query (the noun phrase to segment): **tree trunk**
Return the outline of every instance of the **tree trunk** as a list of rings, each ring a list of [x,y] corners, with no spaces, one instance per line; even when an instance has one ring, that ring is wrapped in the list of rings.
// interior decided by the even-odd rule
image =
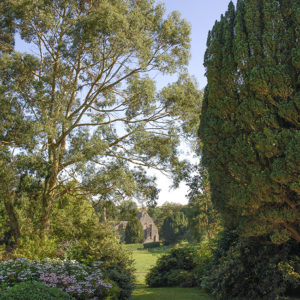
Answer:
[[[59,163],[58,159],[59,155],[58,151],[54,148],[49,148],[49,170],[47,178],[45,180],[44,190],[42,200],[42,207],[41,228],[42,232],[49,232],[51,223],[50,221],[52,209],[54,198],[55,191],[54,191],[56,186],[58,173],[58,167]]]
[[[107,221],[106,212],[106,207],[104,207],[103,210],[103,220],[106,224]]]
[[[5,208],[8,216],[10,228],[13,234],[16,245],[21,234],[20,232],[20,228],[17,214],[14,208],[12,201],[13,196],[12,192],[8,192],[7,195],[7,196],[4,201]]]
[[[285,228],[290,232],[293,239],[300,243],[300,234],[292,225],[286,224],[285,223]]]

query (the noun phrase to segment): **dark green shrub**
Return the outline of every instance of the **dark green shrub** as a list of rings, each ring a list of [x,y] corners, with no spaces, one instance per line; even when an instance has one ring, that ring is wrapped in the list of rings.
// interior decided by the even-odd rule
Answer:
[[[203,246],[203,252],[200,246],[189,246],[191,245],[179,248],[173,248],[169,254],[165,255],[158,259],[157,263],[149,272],[146,277],[146,281],[149,286],[154,287],[171,286],[175,286],[188,287],[197,286],[199,281],[199,276],[202,276],[202,272],[206,269],[205,266],[211,255],[211,251],[209,250],[207,245]]]
[[[196,285],[196,282],[192,272],[190,270],[176,269],[171,269],[167,274],[167,286],[173,286],[188,287],[192,287]]]
[[[107,280],[106,282],[110,284],[112,287],[108,290],[102,290],[102,292],[97,299],[114,300],[118,300],[123,298],[120,298],[120,289],[117,283],[111,280]],[[95,299],[94,297],[93,299]]]
[[[117,286],[119,289],[119,293],[117,298],[110,298],[113,299],[125,300],[130,298],[135,285],[134,284],[134,280],[135,278],[133,273],[133,269],[128,266],[126,262],[121,262],[113,264],[107,265],[102,266],[103,273],[104,277],[108,278],[117,284]],[[114,290],[114,285],[113,288]]]
[[[151,243],[147,243],[143,244],[144,249],[156,248],[160,247],[161,243],[160,245],[160,242],[149,242]]]
[[[70,300],[74,298],[69,295],[65,292],[57,288],[48,287],[41,283],[37,282],[23,282],[15,285],[11,288],[1,293],[0,300]]]
[[[249,300],[264,299],[282,299],[287,294],[295,292],[300,283],[300,260],[299,255],[300,251],[300,247],[298,243],[292,241],[282,245],[273,245],[268,238],[264,237],[259,238],[250,238],[238,240],[233,239],[231,247],[226,250],[228,246],[228,241],[219,243],[213,259],[211,267],[207,270],[207,274],[202,283],[202,287],[206,288],[218,299],[245,299]]]
[[[144,239],[144,231],[140,222],[138,218],[132,218],[128,223],[125,230],[125,240],[126,244],[129,244],[142,243]]]

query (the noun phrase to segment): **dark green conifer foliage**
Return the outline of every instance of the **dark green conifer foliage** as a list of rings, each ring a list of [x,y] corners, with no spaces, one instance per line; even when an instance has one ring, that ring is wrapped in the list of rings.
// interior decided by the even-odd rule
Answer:
[[[168,244],[173,244],[180,241],[180,240],[184,239],[188,229],[188,220],[184,213],[180,211],[179,211],[170,216],[165,219],[162,228],[162,235],[165,243]]]
[[[142,243],[144,238],[144,232],[141,224],[138,218],[132,218],[128,223],[125,230],[125,242],[128,244],[138,243]]]
[[[208,83],[205,91],[199,135],[203,144],[203,162],[209,171],[213,201],[223,216],[227,229],[238,228],[246,235],[254,235],[271,234],[273,242],[280,243],[292,238],[300,242],[300,97],[300,8],[298,0],[283,1],[269,0],[238,0],[236,10],[231,1],[226,13],[214,26],[208,37],[205,64]]]

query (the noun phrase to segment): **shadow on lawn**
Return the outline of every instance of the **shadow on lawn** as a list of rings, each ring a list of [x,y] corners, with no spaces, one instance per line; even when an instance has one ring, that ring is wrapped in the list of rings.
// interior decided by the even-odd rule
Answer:
[[[201,290],[197,288],[149,288],[145,286],[137,286],[133,293],[132,300],[166,300],[170,299],[175,300],[211,300],[215,298],[213,298],[205,293]]]

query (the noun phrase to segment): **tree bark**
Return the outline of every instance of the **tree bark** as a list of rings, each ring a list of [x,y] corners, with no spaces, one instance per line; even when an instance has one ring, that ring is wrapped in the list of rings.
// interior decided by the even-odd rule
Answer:
[[[298,242],[300,243],[300,234],[292,225],[286,224],[285,225],[286,229],[289,231],[293,239],[294,239]]]
[[[16,245],[21,234],[20,229],[19,222],[17,214],[12,203],[13,193],[8,191],[7,196],[4,201],[4,205],[8,216],[10,228],[13,234],[13,235],[14,238]]]
[[[49,152],[49,170],[47,178],[45,180],[44,190],[42,198],[42,203],[43,207],[42,207],[41,228],[42,232],[49,232],[51,223],[50,220],[51,214],[54,198],[54,196],[58,173],[59,167],[59,158],[58,160],[59,155],[58,150],[53,147],[50,147]]]

